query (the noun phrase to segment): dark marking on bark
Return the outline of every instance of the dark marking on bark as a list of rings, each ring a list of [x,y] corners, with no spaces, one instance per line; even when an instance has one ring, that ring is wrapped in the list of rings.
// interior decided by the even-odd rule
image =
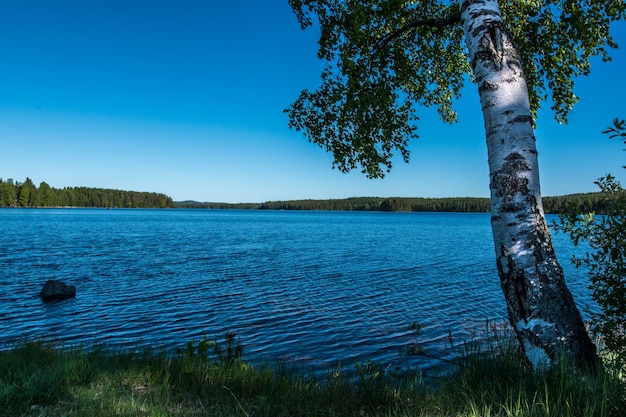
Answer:
[[[520,154],[516,152],[512,152],[512,153],[508,155],[505,159],[505,161],[518,161],[523,160],[525,161],[524,157]]]
[[[482,41],[482,45],[486,45],[491,49],[492,57],[492,62],[497,69],[502,69],[502,64],[504,56],[504,52],[502,34],[501,30],[500,25],[492,24],[487,29],[484,36]]]
[[[524,302],[532,291],[530,288],[530,284],[525,275],[523,271],[517,271],[515,268],[513,269],[514,273],[513,277],[515,284],[515,297],[517,298],[518,312],[521,317],[529,317],[531,313],[528,308],[528,303]],[[510,261],[514,264],[515,266],[514,261]]]
[[[476,63],[479,62],[484,62],[484,61],[488,62],[492,62],[492,53],[488,51],[487,51],[479,50],[481,51],[477,51],[472,62],[472,67],[476,69]]]
[[[477,11],[475,11],[471,13],[470,18],[474,21],[478,18],[482,16],[492,16],[496,17],[496,20],[500,20],[500,18],[499,13],[493,10],[486,10],[481,8]],[[472,33],[475,35],[478,33],[477,31],[480,26],[481,25],[477,26]],[[478,3],[485,3],[483,2],[475,2]]]
[[[508,68],[516,71],[518,76],[524,77],[521,59],[518,52],[513,43],[511,35],[502,21],[499,13],[495,11],[487,10],[472,15],[473,18],[490,15],[495,17],[494,20],[485,23],[472,28],[471,33],[473,37],[482,36],[480,40],[480,45],[472,61],[472,67],[476,69],[476,63],[481,62],[491,64],[496,71],[501,71],[506,65]],[[517,81],[516,77],[509,77],[503,81],[511,83]]]
[[[499,89],[499,85],[497,83],[493,83],[486,80],[479,86],[479,92],[488,91],[494,91]]]
[[[497,104],[495,101],[491,101],[483,105],[482,108],[484,110],[494,106]]]
[[[516,48],[512,51],[509,51],[507,62],[508,68],[518,71],[518,76],[524,79],[526,78],[524,74],[523,66],[521,62],[521,58],[518,53]],[[511,82],[516,82],[516,80]]]
[[[499,274],[502,288],[507,303],[507,307],[509,311],[509,318],[512,319],[511,324],[515,325],[513,318],[527,318],[530,312],[526,308],[527,304],[525,299],[529,296],[527,290],[528,284],[523,271],[517,270],[515,261],[512,255],[508,252],[504,245],[502,245],[497,257],[497,267]]]
[[[475,68],[477,61],[489,63],[498,71],[502,69],[502,64],[504,55],[503,38],[503,25],[501,21],[497,20],[480,25],[473,29],[472,34],[473,37],[480,36],[480,45],[477,52],[475,54],[472,64]],[[485,15],[490,13],[482,13],[479,15]]]
[[[502,208],[502,212],[514,212],[519,210],[518,205],[516,202],[516,197],[528,194],[528,179],[519,174],[531,170],[530,166],[523,156],[516,152],[513,152],[505,158],[505,162],[499,171],[495,172],[492,176],[490,188],[495,191],[495,196],[503,199]]]
[[[507,122],[508,123],[510,124],[515,123],[532,123],[532,117],[529,115],[520,115]]]
[[[555,254],[550,235],[547,223],[544,221],[539,221],[537,227],[535,228],[536,232],[534,236],[534,244],[542,250],[536,250],[536,255],[537,261],[543,261],[546,257],[555,258]],[[534,217],[538,219],[544,218],[542,217],[537,199],[534,195],[529,195],[528,198]],[[562,270],[558,271],[558,275],[563,276]],[[559,265],[559,269],[561,269]]]
[[[502,126],[501,124],[497,124],[492,126],[491,126],[489,130],[486,132],[486,136],[489,137],[500,132]]]
[[[483,4],[486,2],[483,0],[466,0],[462,2],[461,7],[461,12],[464,12],[471,4],[475,4],[479,3]]]

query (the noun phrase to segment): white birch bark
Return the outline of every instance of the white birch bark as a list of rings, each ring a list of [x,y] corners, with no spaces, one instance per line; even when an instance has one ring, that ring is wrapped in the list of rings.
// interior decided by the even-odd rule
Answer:
[[[596,361],[595,349],[589,337],[570,293],[565,284],[562,269],[556,259],[541,202],[537,156],[527,86],[518,54],[501,19],[497,0],[461,0],[461,14],[466,41],[481,101],[488,148],[491,197],[491,220],[499,274],[508,309],[509,318],[524,349],[527,358],[535,369],[550,366],[562,353],[578,365],[594,366]]]

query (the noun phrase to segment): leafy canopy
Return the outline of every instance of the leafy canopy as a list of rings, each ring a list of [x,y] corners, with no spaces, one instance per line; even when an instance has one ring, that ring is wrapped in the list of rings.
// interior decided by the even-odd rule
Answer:
[[[453,124],[458,118],[452,102],[460,96],[465,81],[472,78],[460,18],[459,0],[289,0],[303,28],[315,25],[320,27],[319,58],[327,61],[316,91],[303,90],[296,102],[287,109],[291,127],[303,132],[307,138],[333,154],[334,166],[345,172],[358,167],[370,178],[382,177],[391,169],[394,152],[399,152],[407,163],[409,158],[408,141],[417,137],[417,108],[421,106],[436,107],[443,121]],[[599,56],[605,61],[609,61],[608,48],[618,47],[610,35],[610,22],[624,19],[626,6],[622,0],[501,0],[500,5],[502,15],[522,58],[530,93],[532,110],[535,115],[542,101],[551,100],[556,119],[566,123],[569,111],[578,100],[573,91],[574,77],[590,73],[590,57]]]

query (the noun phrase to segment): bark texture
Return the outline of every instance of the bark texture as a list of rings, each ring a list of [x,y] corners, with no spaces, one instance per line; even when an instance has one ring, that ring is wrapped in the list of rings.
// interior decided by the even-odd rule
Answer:
[[[595,348],[587,333],[579,312],[565,283],[562,269],[556,258],[543,210],[540,192],[537,157],[527,86],[519,56],[502,21],[497,0],[461,0],[461,14],[468,50],[479,91],[485,126],[489,158],[491,201],[491,220],[499,274],[508,309],[509,318],[525,351],[525,355],[535,369],[549,367],[562,353],[579,367],[595,367],[597,360]]]

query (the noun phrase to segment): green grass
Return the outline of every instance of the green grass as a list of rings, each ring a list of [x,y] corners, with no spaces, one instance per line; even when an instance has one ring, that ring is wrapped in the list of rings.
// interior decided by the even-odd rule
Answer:
[[[458,356],[458,364],[445,373],[424,378],[415,372],[386,372],[376,363],[367,362],[351,367],[358,377],[350,377],[339,369],[322,378],[316,378],[291,370],[250,365],[242,360],[242,352],[232,337],[221,346],[207,339],[187,346],[174,356],[158,352],[127,353],[101,347],[88,350],[59,348],[45,342],[24,342],[0,352],[0,415],[5,416],[356,416],[617,416],[626,415],[626,387],[619,375],[609,369],[596,375],[583,374],[563,365],[543,374],[534,374],[528,369],[513,342],[502,340],[480,347],[469,344]]]

